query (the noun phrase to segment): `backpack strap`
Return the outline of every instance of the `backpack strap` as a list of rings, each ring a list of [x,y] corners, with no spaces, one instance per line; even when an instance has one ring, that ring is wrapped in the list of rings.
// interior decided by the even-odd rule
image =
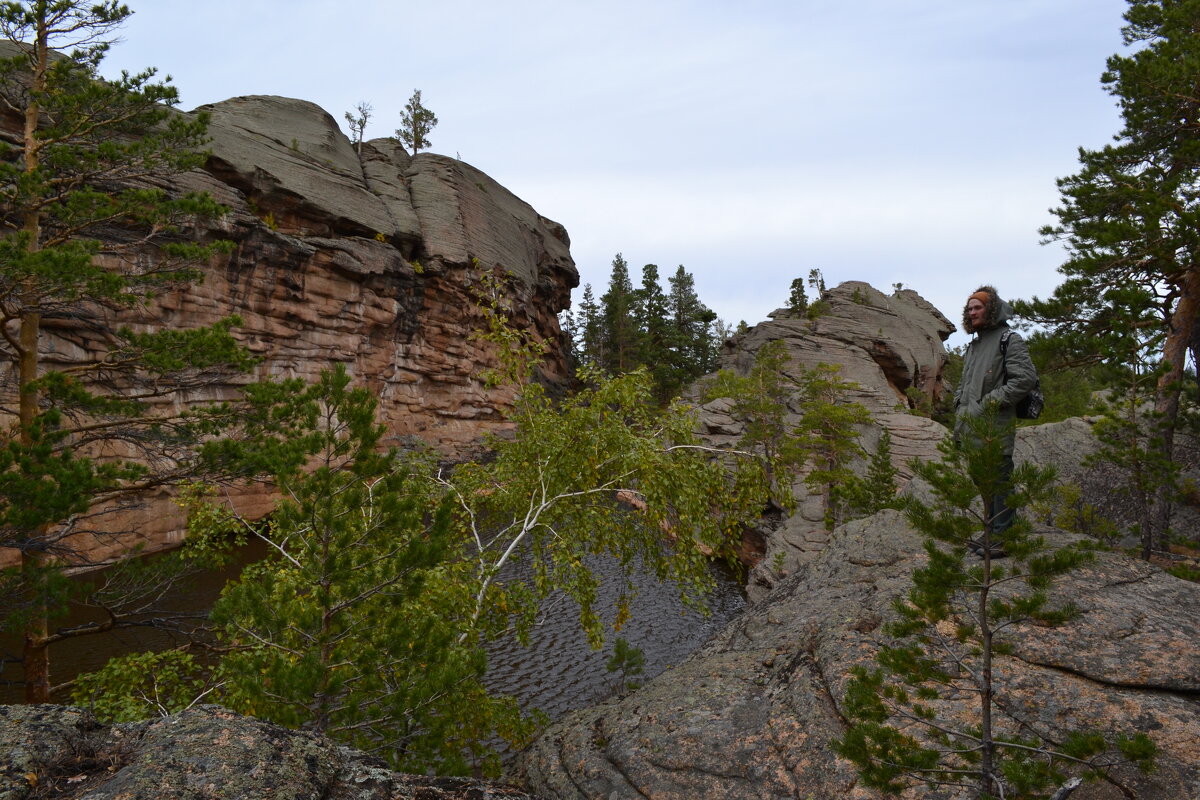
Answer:
[[[1002,332],[1000,340],[1000,352],[1002,359],[1003,382],[1007,384],[1007,352],[1009,341],[1013,333],[1010,327]]]
[[[1003,384],[1007,384],[1008,380],[1007,361],[1007,352],[1009,341],[1014,332],[1011,328],[1007,328],[1001,333],[1000,346],[1000,352],[1002,360],[1002,366]]]

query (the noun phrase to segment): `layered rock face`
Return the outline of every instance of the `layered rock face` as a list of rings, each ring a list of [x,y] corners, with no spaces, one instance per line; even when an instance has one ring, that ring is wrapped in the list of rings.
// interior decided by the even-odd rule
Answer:
[[[860,784],[853,767],[833,754],[829,743],[847,729],[842,702],[851,667],[873,665],[893,603],[910,590],[912,572],[926,563],[921,538],[898,512],[888,511],[826,531],[822,501],[799,480],[793,487],[799,504],[795,514],[761,530],[764,558],[752,572],[749,594],[757,602],[690,658],[627,697],[569,715],[555,724],[522,759],[521,769],[529,790],[562,800],[645,798],[882,798]],[[1082,612],[1063,627],[1018,626],[1003,633],[1011,652],[996,659],[996,684],[1008,699],[999,714],[998,728],[1009,733],[1034,731],[1052,742],[1075,729],[1098,729],[1114,734],[1149,733],[1159,748],[1158,770],[1148,776],[1131,769],[1116,770],[1110,782],[1089,783],[1072,795],[1073,800],[1200,797],[1200,585],[1175,578],[1148,564],[1114,553],[1060,580],[1053,591]],[[910,386],[931,397],[941,390],[942,342],[953,328],[943,316],[910,291],[886,297],[865,284],[843,284],[829,293],[830,313],[810,321],[777,313],[726,348],[724,367],[748,371],[760,346],[776,338],[786,342],[791,375],[822,362],[841,365],[841,375],[859,386],[847,398],[865,405],[874,417],[861,439],[869,451],[884,427],[891,433],[894,464],[908,482],[910,458],[934,459],[946,428],[905,411]],[[1021,430],[1016,458],[1057,466],[1066,480],[1086,479],[1079,461],[1096,446],[1086,421],[1073,420]],[[725,399],[702,407],[701,424],[710,444],[731,445],[743,431]],[[970,796],[920,787],[905,797],[941,800]],[[1051,544],[1075,538],[1053,528],[1041,527]],[[928,489],[911,480],[905,490],[919,495]],[[961,716],[963,708],[947,707],[943,716]]]
[[[566,375],[557,320],[578,280],[565,231],[481,172],[460,161],[428,153],[412,158],[393,140],[370,140],[357,153],[328,114],[311,103],[275,97],[240,97],[202,109],[211,113],[212,152],[206,174],[189,176],[233,209],[216,235],[235,241],[236,250],[226,262],[212,265],[203,286],[175,299],[171,319],[199,325],[233,312],[243,316],[246,343],[264,356],[270,374],[310,377],[337,361],[380,394],[382,421],[396,437],[412,435],[451,451],[469,444],[498,423],[509,393],[486,389],[476,376],[489,362],[487,348],[470,338],[481,322],[470,286],[478,271],[499,269],[512,273],[514,323],[529,328],[554,346],[546,370],[551,381]]]
[[[477,375],[492,363],[488,348],[471,337],[482,323],[472,287],[481,271],[505,270],[513,275],[509,298],[513,321],[552,344],[544,369],[549,382],[567,376],[557,319],[578,279],[565,230],[478,170],[460,161],[428,153],[412,158],[394,141],[366,141],[358,153],[327,113],[311,103],[277,97],[240,97],[204,108],[211,116],[211,154],[205,170],[177,177],[171,190],[205,190],[230,209],[220,223],[194,235],[233,241],[234,251],[205,265],[203,283],[158,299],[156,306],[112,322],[146,327],[207,325],[234,313],[244,320],[238,336],[263,361],[256,376],[232,376],[227,384],[215,386],[197,401],[232,398],[240,384],[260,375],[311,379],[337,362],[380,397],[380,415],[394,445],[416,438],[452,457],[461,454],[487,432],[503,428],[502,410],[511,399],[511,389],[487,389]],[[96,561],[140,543],[155,550],[179,540],[183,532],[181,515],[163,492],[140,509],[109,517],[102,528],[133,532],[119,541],[101,535],[89,549]],[[250,514],[265,513],[271,502],[265,490],[239,490],[232,497]],[[46,351],[75,352],[86,360],[88,342],[46,335]]]
[[[479,780],[400,775],[383,768],[382,762],[315,734],[295,731],[230,713],[217,706],[202,706],[157,720],[108,726],[98,724],[90,714],[76,707],[0,705],[0,800],[54,797],[78,797],[93,800],[147,800],[151,798],[190,798],[194,800],[246,800],[252,797],[283,800],[537,800],[532,796],[510,786]]]

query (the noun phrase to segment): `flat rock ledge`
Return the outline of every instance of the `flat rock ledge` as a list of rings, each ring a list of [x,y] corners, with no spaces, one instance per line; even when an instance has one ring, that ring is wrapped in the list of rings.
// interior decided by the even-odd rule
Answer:
[[[230,712],[218,706],[200,706],[168,717],[135,723],[100,725],[88,711],[67,706],[35,705],[27,706],[0,706],[0,800],[40,800],[44,798],[91,800],[259,800],[538,800],[533,796],[510,786],[473,779],[404,775],[387,770],[379,760],[315,734],[290,730]]]
[[[521,757],[520,767],[526,789],[560,799],[657,800],[802,798],[875,800],[882,795],[861,785],[851,764],[833,754],[829,743],[846,729],[842,700],[852,666],[872,665],[893,600],[909,591],[912,571],[926,562],[921,541],[899,512],[886,511],[837,528],[822,552],[791,575],[682,664],[658,676],[632,695],[563,717]],[[1052,741],[1068,730],[1097,729],[1112,734],[1147,733],[1159,748],[1156,770],[1147,776],[1131,768],[1114,770],[1111,782],[1086,783],[1070,800],[1180,800],[1200,797],[1200,586],[1118,553],[1101,553],[1094,562],[1066,576],[1055,585],[1055,596],[1072,601],[1082,613],[1060,628],[1020,626],[1005,632],[1013,652],[995,659],[996,679],[1005,699],[998,723],[1004,730],[1033,730]],[[910,800],[960,800],[957,792],[919,787],[903,795]],[[1041,528],[1050,543],[1076,538],[1053,528]],[[946,718],[957,718],[964,709],[951,707],[938,710]]]

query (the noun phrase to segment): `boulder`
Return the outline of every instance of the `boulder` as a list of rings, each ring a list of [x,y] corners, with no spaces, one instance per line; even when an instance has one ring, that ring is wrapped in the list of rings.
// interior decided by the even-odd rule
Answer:
[[[537,800],[534,796],[507,785],[480,780],[404,775],[387,770],[379,759],[337,744],[317,734],[291,730],[226,711],[218,706],[202,706],[156,720],[103,726],[82,709],[59,706],[0,706],[0,800],[53,797],[75,797],[90,800],[158,800],[162,798],[188,798],[192,800],[247,800],[254,797],[293,800]]]
[[[833,755],[829,743],[846,729],[842,700],[851,667],[872,664],[892,602],[909,590],[911,572],[926,561],[919,537],[898,512],[885,512],[838,527],[821,551],[681,665],[660,675],[634,694],[560,719],[523,757],[520,769],[529,790],[557,798],[763,798],[767,797],[876,798],[883,796],[859,784],[853,766]],[[1126,796],[1164,800],[1195,796],[1200,783],[1200,708],[1195,699],[1200,673],[1200,587],[1120,554],[1104,553],[1095,562],[1061,579],[1053,592],[1079,606],[1080,617],[1059,627],[1018,626],[1005,633],[1013,652],[996,658],[996,680],[1006,699],[997,724],[1006,729],[1025,727],[1053,739],[1070,729],[1099,729],[1112,734],[1146,732],[1160,748],[1156,771],[1148,775],[1124,767],[1113,772],[1112,781],[1086,784],[1071,800],[1114,800]],[[966,794],[921,788],[905,797],[949,800]],[[1039,531],[1053,541],[1067,541],[1069,536],[1045,527]]]

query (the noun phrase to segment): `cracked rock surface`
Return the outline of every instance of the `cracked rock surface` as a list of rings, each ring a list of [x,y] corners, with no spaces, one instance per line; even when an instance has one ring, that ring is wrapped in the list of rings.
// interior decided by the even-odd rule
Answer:
[[[851,666],[871,663],[893,600],[908,590],[911,571],[925,561],[919,538],[897,511],[888,511],[838,527],[821,553],[775,587],[774,591],[685,662],[631,695],[563,718],[523,757],[522,768],[529,790],[557,798],[657,798],[874,798],[882,796],[858,784],[852,766],[832,755],[828,742],[846,729],[839,708]],[[1077,619],[1057,628],[1020,627],[1008,632],[1013,654],[996,659],[997,682],[1007,697],[1000,725],[1027,725],[1052,739],[1067,729],[1095,728],[1112,733],[1147,732],[1161,749],[1156,771],[1146,776],[1132,769],[1115,771],[1115,779],[1142,800],[1175,800],[1200,796],[1200,585],[1183,581],[1123,555],[1107,553],[1057,584],[1056,596],[1070,599],[1083,611]],[[1072,800],[1105,800],[1126,797],[1114,784],[1092,783],[1076,791]],[[911,798],[953,798],[957,795],[920,789]],[[1052,541],[1069,537],[1048,527],[1040,531]]]
[[[538,800],[533,796],[507,785],[480,780],[403,775],[387,770],[378,760],[312,733],[296,731],[234,714],[216,706],[202,706],[157,720],[105,726],[78,708],[48,705],[0,706],[0,800],[33,800],[37,798],[77,798],[81,800],[259,800]]]

